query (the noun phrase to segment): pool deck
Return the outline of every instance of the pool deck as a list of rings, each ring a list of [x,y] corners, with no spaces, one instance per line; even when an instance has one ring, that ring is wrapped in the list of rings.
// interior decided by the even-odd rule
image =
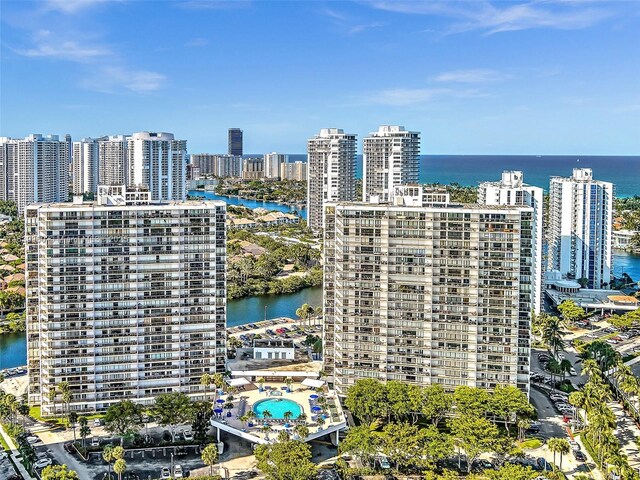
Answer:
[[[262,393],[254,384],[247,385],[245,389],[234,394],[233,408],[214,415],[211,420],[211,425],[218,429],[243,438],[257,444],[267,444],[275,441],[280,431],[287,430],[293,438],[298,438],[294,432],[295,425],[302,423],[306,425],[309,430],[309,436],[301,440],[308,442],[328,434],[336,433],[334,440],[337,444],[337,432],[347,427],[345,417],[336,394],[325,387],[323,393],[316,393],[316,391],[298,383],[292,384],[290,393],[285,391],[286,385],[282,383],[269,382]],[[289,427],[285,429],[285,421],[280,419],[252,419],[252,426],[247,422],[242,422],[239,418],[250,411],[255,403],[261,400],[280,398],[294,401],[300,405],[307,419],[301,420],[292,419],[288,421]],[[309,398],[315,394],[325,398],[327,403],[322,413],[327,417],[322,425],[318,423],[316,413],[311,410],[311,406],[317,403]],[[227,397],[226,392],[218,397],[226,401]],[[272,395],[273,391],[280,394],[276,396]],[[266,430],[264,424],[269,426]],[[231,417],[226,413],[231,412]]]

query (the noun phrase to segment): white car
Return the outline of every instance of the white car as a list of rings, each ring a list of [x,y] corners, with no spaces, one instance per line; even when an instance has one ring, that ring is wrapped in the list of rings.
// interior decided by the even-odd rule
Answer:
[[[618,336],[623,339],[626,340],[632,337],[629,334],[625,333],[620,333]]]
[[[171,477],[171,473],[169,468],[167,467],[163,467],[161,471],[161,474],[160,479],[170,479]]]
[[[191,441],[194,439],[193,432],[190,430],[186,430],[182,432],[182,435],[185,441]]]
[[[33,444],[34,444],[40,441],[39,437],[35,436],[31,435],[33,436],[28,436],[26,439],[28,443]]]
[[[606,342],[612,345],[617,345],[619,342],[613,339],[607,339]]]
[[[34,463],[34,467],[40,469],[42,469],[52,464],[52,459],[47,457],[40,459]]]
[[[98,427],[102,425],[102,420],[99,418],[97,418],[93,420],[94,427]]]
[[[91,441],[91,446],[94,447],[99,447],[100,445],[100,441],[99,437],[93,437]]]
[[[183,478],[183,470],[181,466],[182,465],[176,465],[174,466],[173,477],[176,478]]]
[[[577,370],[576,372],[575,368],[571,367],[569,370],[569,374],[572,376],[577,376]]]

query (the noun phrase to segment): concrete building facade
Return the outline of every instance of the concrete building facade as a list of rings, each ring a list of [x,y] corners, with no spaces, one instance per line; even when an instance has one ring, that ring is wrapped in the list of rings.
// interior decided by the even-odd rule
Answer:
[[[534,208],[532,233],[533,237],[532,248],[532,281],[533,309],[536,314],[540,313],[543,301],[542,294],[543,275],[544,271],[543,264],[543,224],[544,192],[542,188],[525,184],[522,171],[504,171],[500,182],[484,182],[480,184],[478,191],[478,203],[486,205],[528,206]]]
[[[324,368],[332,378],[336,389],[342,396],[358,379],[373,378],[383,381],[395,380],[418,385],[440,384],[449,390],[461,385],[492,389],[499,384],[516,385],[526,393],[529,388],[529,372],[533,209],[529,207],[480,206],[476,205],[416,206],[417,199],[395,199],[397,203],[333,203],[326,206],[324,239],[323,328]]]
[[[229,128],[228,133],[228,154],[235,156],[243,156],[243,131],[239,128]]]
[[[71,171],[72,179],[72,191],[74,195],[81,195],[85,193],[89,193],[96,194],[99,181],[99,140],[90,138],[85,138],[78,142],[73,142]]]
[[[331,128],[321,129],[319,134],[308,140],[307,144],[308,158],[307,166],[308,180],[307,202],[308,224],[310,228],[317,232],[323,229],[323,216],[324,206],[327,202],[348,201],[355,200],[356,135],[345,133],[343,129]]]
[[[383,202],[391,201],[395,186],[418,183],[419,179],[420,132],[407,131],[403,126],[396,126],[382,125],[376,132],[372,132],[363,142],[363,199],[366,203],[372,200]]]
[[[217,201],[198,201],[153,203],[146,188],[102,187],[98,189],[97,201],[33,205],[26,208],[26,282],[27,346],[30,405],[41,405],[43,415],[61,414],[63,406],[59,392],[53,403],[49,397],[51,390],[64,381],[69,383],[72,395],[70,411],[103,411],[112,404],[127,399],[149,405],[157,394],[179,391],[199,399],[203,393],[200,378],[203,373],[223,372],[226,352],[226,269],[225,203]]]
[[[46,135],[34,134],[22,139],[14,139],[6,137],[0,137],[0,195],[3,200],[10,200],[17,204],[19,212],[23,213],[26,206],[38,202],[56,202],[67,201],[69,197],[69,174],[71,137],[67,135],[63,141],[56,135]]]
[[[127,157],[128,137],[124,135],[116,135],[103,137],[99,139],[99,161],[98,174],[99,184],[104,185],[119,185],[128,184],[128,170]]]
[[[286,164],[288,156],[284,154],[280,154],[275,152],[264,154],[264,177],[270,179],[279,179],[281,176],[281,165]]]
[[[560,271],[563,276],[579,281],[584,278],[588,288],[602,288],[608,285],[611,279],[612,267],[612,234],[614,187],[613,183],[594,180],[592,170],[587,168],[573,169],[573,177],[551,177],[550,185],[548,269]]]
[[[293,162],[284,163],[280,165],[280,177],[282,180],[307,181],[307,163],[302,161],[297,161]]]
[[[171,133],[139,132],[133,134],[127,141],[128,174],[127,185],[144,185],[148,187],[152,201],[184,200],[186,196],[186,179],[187,145],[186,140],[176,140]]]

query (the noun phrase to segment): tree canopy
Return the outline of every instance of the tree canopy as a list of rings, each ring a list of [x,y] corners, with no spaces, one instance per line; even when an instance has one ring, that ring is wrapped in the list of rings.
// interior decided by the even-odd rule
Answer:
[[[311,462],[312,454],[309,446],[304,442],[297,440],[287,440],[287,441],[258,446],[255,450],[255,455],[258,462],[258,468],[261,470],[268,480],[309,480],[314,478],[317,472],[317,468],[315,464]]]

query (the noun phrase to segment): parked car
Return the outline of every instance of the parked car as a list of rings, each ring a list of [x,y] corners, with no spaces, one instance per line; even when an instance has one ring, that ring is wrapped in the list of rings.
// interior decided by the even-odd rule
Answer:
[[[95,418],[93,422],[94,427],[97,427],[102,426],[102,420],[99,418]]]
[[[182,435],[185,441],[192,441],[194,437],[193,434],[194,433],[190,430],[186,430],[182,432]]]
[[[31,435],[26,437],[26,441],[31,444],[34,444],[39,442],[40,440],[40,438],[36,436]]]
[[[176,465],[174,466],[173,477],[176,478],[183,478],[183,470],[181,465]]]
[[[617,345],[619,342],[613,339],[607,339],[606,342],[612,345]]]
[[[484,459],[479,459],[475,461],[474,461],[472,465],[472,468],[476,469],[478,471],[482,471],[495,468],[493,463],[488,460]]]
[[[167,467],[163,467],[161,471],[160,478],[161,479],[170,479],[171,477],[171,473],[169,468]]]
[[[38,460],[34,463],[34,467],[38,469],[42,469],[52,464],[52,459],[48,457],[45,457]]]
[[[391,467],[390,463],[387,456],[383,454],[378,454],[377,456],[376,454],[374,461],[374,465],[376,465],[381,469],[390,469]]]
[[[64,450],[68,453],[73,454],[77,453],[73,446],[73,442],[65,442],[63,445]]]
[[[543,471],[552,471],[553,469],[551,465],[542,457],[538,457],[536,461],[536,463],[539,469]]]
[[[94,447],[99,447],[100,445],[100,441],[99,437],[93,437],[91,441],[91,446]]]
[[[577,376],[577,372],[574,367],[571,367],[569,370],[569,374],[572,376]]]
[[[585,462],[586,461],[586,457],[584,453],[582,451],[578,450],[573,450],[573,454],[576,460],[581,462]]]

